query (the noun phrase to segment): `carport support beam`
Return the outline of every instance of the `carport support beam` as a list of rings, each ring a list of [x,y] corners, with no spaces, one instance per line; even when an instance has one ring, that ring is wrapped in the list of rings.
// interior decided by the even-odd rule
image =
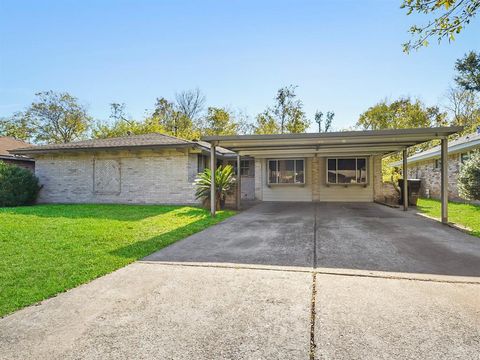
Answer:
[[[211,216],[215,218],[216,212],[216,195],[215,197],[216,192],[215,183],[216,161],[216,157],[215,155],[216,151],[216,147],[214,142],[211,143],[210,156],[210,161],[211,179],[210,198]]]
[[[236,201],[237,209],[238,210],[240,210],[241,206],[241,158],[240,154],[237,153],[237,186],[236,197],[237,203]]]
[[[445,137],[441,139],[441,213],[442,223],[447,224],[448,222],[448,139]]]
[[[407,153],[407,149],[404,149],[403,152],[403,210],[406,211],[408,210],[408,176]]]

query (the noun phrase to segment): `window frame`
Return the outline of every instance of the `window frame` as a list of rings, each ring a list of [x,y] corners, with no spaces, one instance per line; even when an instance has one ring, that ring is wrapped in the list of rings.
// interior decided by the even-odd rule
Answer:
[[[328,186],[332,185],[335,186],[348,186],[352,185],[367,186],[369,185],[369,161],[370,157],[366,156],[346,156],[342,157],[327,157],[325,160],[325,184]],[[362,159],[365,160],[365,165],[366,171],[365,178],[365,182],[345,183],[338,183],[338,159],[355,159],[355,173],[357,177],[358,165],[358,159]],[[328,177],[329,173],[328,164],[329,160],[335,160],[336,164],[336,168],[335,172],[336,178],[336,182],[330,182]]]
[[[252,159],[241,159],[240,162],[240,170],[239,172],[240,176],[245,177],[254,177],[254,163]],[[241,171],[246,169],[247,171],[247,173],[245,174],[241,173],[243,172]],[[246,162],[249,165],[245,166]]]
[[[306,158],[273,158],[271,159],[267,159],[266,169],[267,171],[267,185],[280,186],[304,186],[306,183]],[[294,161],[294,183],[284,183],[278,182],[279,177],[278,164],[279,161]],[[297,172],[296,164],[297,166],[297,161],[303,161],[303,182],[296,182]],[[277,176],[276,175],[277,182],[270,182],[270,162],[275,160],[276,164],[276,168]]]

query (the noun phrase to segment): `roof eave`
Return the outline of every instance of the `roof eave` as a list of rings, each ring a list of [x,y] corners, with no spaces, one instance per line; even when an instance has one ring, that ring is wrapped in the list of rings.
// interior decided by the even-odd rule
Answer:
[[[174,144],[142,145],[134,145],[130,146],[126,145],[120,146],[89,147],[64,148],[60,148],[44,149],[34,147],[30,148],[12,150],[11,152],[14,154],[23,155],[32,154],[30,155],[51,153],[74,152],[89,152],[110,150],[114,151],[115,150],[153,149],[162,148],[188,148],[197,146],[195,143],[185,143],[183,144]]]

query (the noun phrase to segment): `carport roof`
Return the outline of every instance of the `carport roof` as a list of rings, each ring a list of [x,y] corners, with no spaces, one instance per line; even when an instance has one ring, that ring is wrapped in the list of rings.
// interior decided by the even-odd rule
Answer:
[[[343,153],[348,154],[354,153],[360,155],[383,155],[399,151],[414,145],[435,139],[443,138],[462,130],[462,126],[447,127],[375,130],[318,133],[260,135],[218,136],[206,136],[203,140],[239,153],[252,156],[266,154],[318,153],[328,155],[339,154]]]

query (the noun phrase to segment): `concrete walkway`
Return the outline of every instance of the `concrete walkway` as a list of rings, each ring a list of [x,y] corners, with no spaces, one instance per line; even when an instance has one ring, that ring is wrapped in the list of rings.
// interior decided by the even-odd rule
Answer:
[[[136,263],[34,306],[26,308],[0,320],[0,359],[366,359],[474,359],[480,351],[480,283],[479,240],[415,215],[373,204],[265,204],[253,208],[148,257],[145,261]]]

